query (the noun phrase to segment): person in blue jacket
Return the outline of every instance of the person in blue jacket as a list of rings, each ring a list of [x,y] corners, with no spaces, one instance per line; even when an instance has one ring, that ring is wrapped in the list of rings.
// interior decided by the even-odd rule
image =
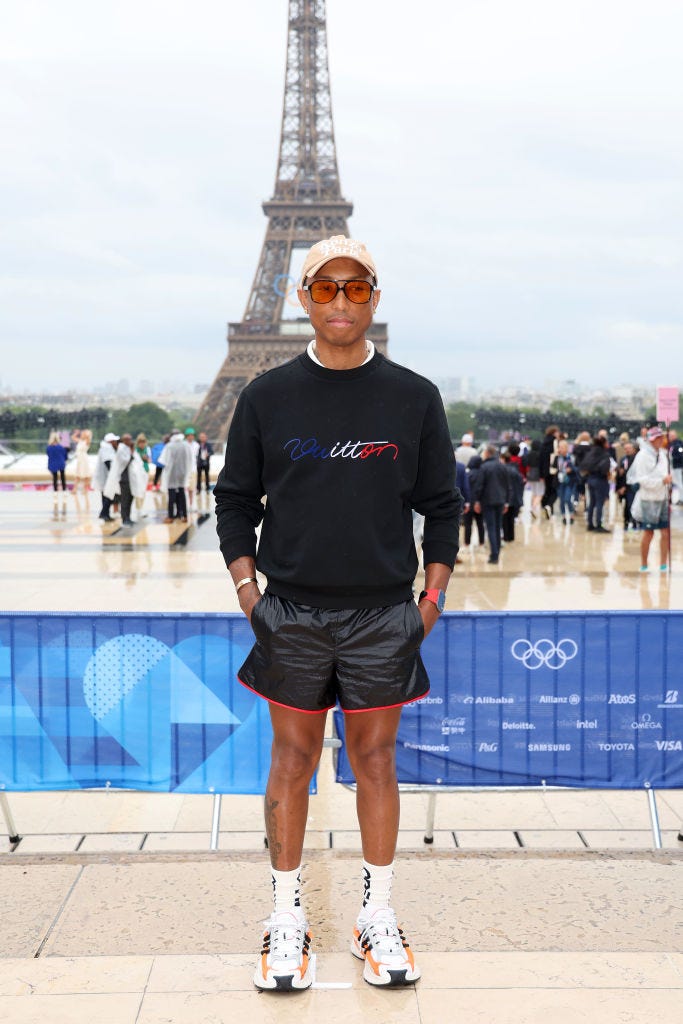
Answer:
[[[46,451],[48,462],[48,471],[52,474],[53,484],[53,488],[56,493],[59,489],[58,482],[61,481],[61,488],[64,493],[66,489],[65,469],[67,461],[67,451],[62,445],[58,434],[53,431],[50,436]]]

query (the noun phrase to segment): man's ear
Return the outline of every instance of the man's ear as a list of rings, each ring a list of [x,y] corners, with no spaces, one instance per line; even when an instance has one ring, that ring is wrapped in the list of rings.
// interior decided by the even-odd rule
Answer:
[[[306,294],[301,287],[297,289],[297,294],[300,304],[308,316],[309,310],[306,298]]]

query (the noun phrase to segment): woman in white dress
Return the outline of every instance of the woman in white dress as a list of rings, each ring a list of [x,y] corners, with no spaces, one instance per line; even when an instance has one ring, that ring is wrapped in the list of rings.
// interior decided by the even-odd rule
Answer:
[[[87,496],[90,487],[92,474],[88,452],[92,439],[92,434],[90,430],[85,429],[80,431],[80,436],[76,446],[75,465],[75,481],[73,491],[75,496],[81,491]]]

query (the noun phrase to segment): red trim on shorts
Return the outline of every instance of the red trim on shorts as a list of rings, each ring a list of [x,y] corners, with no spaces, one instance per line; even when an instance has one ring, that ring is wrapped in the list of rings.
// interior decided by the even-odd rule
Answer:
[[[337,705],[317,711],[298,708],[290,705],[286,705],[276,701],[266,696],[248,685],[237,675],[238,682],[253,693],[270,703],[280,707],[295,711],[300,713],[313,715],[326,713],[331,710]]]
[[[366,713],[372,711],[387,710],[399,707],[402,707],[420,700],[429,694],[430,688],[421,695],[406,701],[391,705],[385,706],[354,709],[347,709],[342,707],[341,710],[346,714]]]

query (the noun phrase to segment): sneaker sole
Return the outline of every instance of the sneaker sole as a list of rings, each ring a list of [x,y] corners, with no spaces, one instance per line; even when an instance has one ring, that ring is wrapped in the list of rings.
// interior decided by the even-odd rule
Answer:
[[[311,969],[312,963],[310,952],[304,954],[306,961],[306,970],[302,976],[297,969],[291,972],[276,974],[271,969],[267,969],[266,974],[263,973],[264,961],[266,954],[263,954],[254,972],[253,983],[256,987],[263,990],[296,991],[309,988],[314,980]],[[310,932],[306,932],[306,937],[309,951],[310,949],[311,937]]]
[[[296,974],[276,975],[270,972],[266,978],[263,977],[261,970],[257,968],[253,977],[253,982],[256,987],[263,990],[280,991],[297,991],[305,989],[311,986],[312,982],[310,967],[300,979]]]
[[[421,976],[421,972],[417,964],[412,968],[407,964],[406,968],[383,968],[380,964],[380,974],[376,973],[369,964],[354,935],[350,942],[349,949],[353,956],[364,962],[363,978],[369,985],[387,987],[400,987],[415,983]]]

